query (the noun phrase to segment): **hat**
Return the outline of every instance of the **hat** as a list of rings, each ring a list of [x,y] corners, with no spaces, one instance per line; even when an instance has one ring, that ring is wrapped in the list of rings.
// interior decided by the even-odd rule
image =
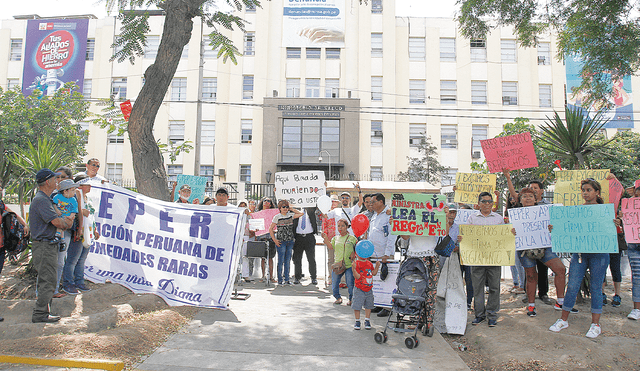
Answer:
[[[59,190],[62,191],[73,188],[77,188],[78,186],[73,180],[69,179],[65,179],[59,183]]]
[[[458,205],[455,203],[450,203],[447,205],[449,209],[449,211],[455,210],[456,212],[458,209]]]
[[[191,189],[190,185],[186,184],[184,184],[180,187],[180,191],[184,190],[188,190],[191,191]]]
[[[349,192],[345,191],[346,192],[343,192],[339,195],[342,196],[347,195],[345,196],[351,197],[351,194]]]
[[[226,194],[228,197],[228,192],[226,188],[222,187],[218,189],[215,194],[217,195],[220,194]]]
[[[51,170],[47,168],[43,168],[37,172],[35,177],[36,183],[40,184],[58,175],[59,175],[63,174],[59,172],[57,173],[56,173]]]
[[[336,201],[337,202],[341,201],[339,200],[337,195],[331,195],[330,198],[332,202]]]

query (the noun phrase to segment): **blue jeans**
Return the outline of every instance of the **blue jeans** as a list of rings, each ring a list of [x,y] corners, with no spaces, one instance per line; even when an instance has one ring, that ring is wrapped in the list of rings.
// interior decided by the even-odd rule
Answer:
[[[521,263],[520,259],[516,256],[515,263],[515,265],[511,266],[511,272],[514,286],[524,287],[525,285],[525,274],[523,265]],[[520,252],[516,251],[516,255],[522,252]]]
[[[74,242],[72,241],[69,246],[67,252],[67,258],[63,270],[63,287],[82,285],[84,284],[84,266],[89,250],[90,249],[84,247],[81,241]]]
[[[582,282],[588,267],[590,271],[591,312],[595,314],[602,314],[603,301],[602,286],[609,263],[609,253],[584,253],[580,254],[574,253],[572,256],[569,269],[568,284],[563,307],[563,311],[570,311],[574,305]],[[579,262],[579,255],[581,255],[581,262]]]
[[[290,264],[293,250],[294,240],[288,241],[281,241],[280,246],[277,246],[277,271],[278,283],[289,282],[290,268]],[[284,267],[284,275],[283,272],[283,265]]]
[[[353,294],[354,282],[354,278],[351,266],[342,273],[338,275],[332,271],[331,273],[332,281],[332,287],[333,295],[336,299],[340,299],[341,297],[339,290],[339,285],[342,277],[344,274],[345,279],[348,289],[349,296],[349,300],[352,300]]]
[[[617,252],[619,253],[610,253],[610,264],[609,264],[612,276],[612,281],[616,283],[618,283],[622,282],[621,267],[621,251]]]
[[[631,269],[632,275],[632,299],[634,303],[640,302],[640,244],[630,243],[629,242],[627,251]]]

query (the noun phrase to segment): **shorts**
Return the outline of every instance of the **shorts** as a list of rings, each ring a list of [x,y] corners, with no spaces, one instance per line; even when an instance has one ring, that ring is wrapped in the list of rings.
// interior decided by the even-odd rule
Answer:
[[[362,290],[355,286],[354,289],[351,308],[354,310],[362,310],[362,308],[367,309],[374,309],[374,296],[372,290],[366,292]]]
[[[519,250],[521,251],[516,251],[516,253],[520,259],[521,264],[525,268],[532,268],[536,266],[536,260],[531,259],[525,256],[522,256],[522,253],[527,250]],[[553,253],[551,248],[544,248],[545,252],[543,257],[537,260],[541,260],[542,264],[559,257],[554,253]]]

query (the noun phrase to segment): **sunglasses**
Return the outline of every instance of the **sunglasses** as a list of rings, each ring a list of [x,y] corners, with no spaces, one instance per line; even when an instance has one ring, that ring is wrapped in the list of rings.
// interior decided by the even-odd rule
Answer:
[[[284,209],[288,209],[291,207],[287,206],[283,206],[280,208]]]
[[[97,164],[88,164],[91,166],[96,168],[100,168],[100,165],[99,164],[95,165]]]
[[[492,204],[493,202],[493,200],[481,200],[480,203],[487,204]]]

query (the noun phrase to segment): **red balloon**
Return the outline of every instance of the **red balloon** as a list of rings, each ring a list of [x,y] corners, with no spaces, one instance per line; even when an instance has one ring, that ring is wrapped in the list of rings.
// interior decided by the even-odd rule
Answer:
[[[358,214],[352,218],[352,222],[351,226],[354,233],[356,237],[359,237],[367,231],[369,226],[369,220],[366,216],[362,214]]]

